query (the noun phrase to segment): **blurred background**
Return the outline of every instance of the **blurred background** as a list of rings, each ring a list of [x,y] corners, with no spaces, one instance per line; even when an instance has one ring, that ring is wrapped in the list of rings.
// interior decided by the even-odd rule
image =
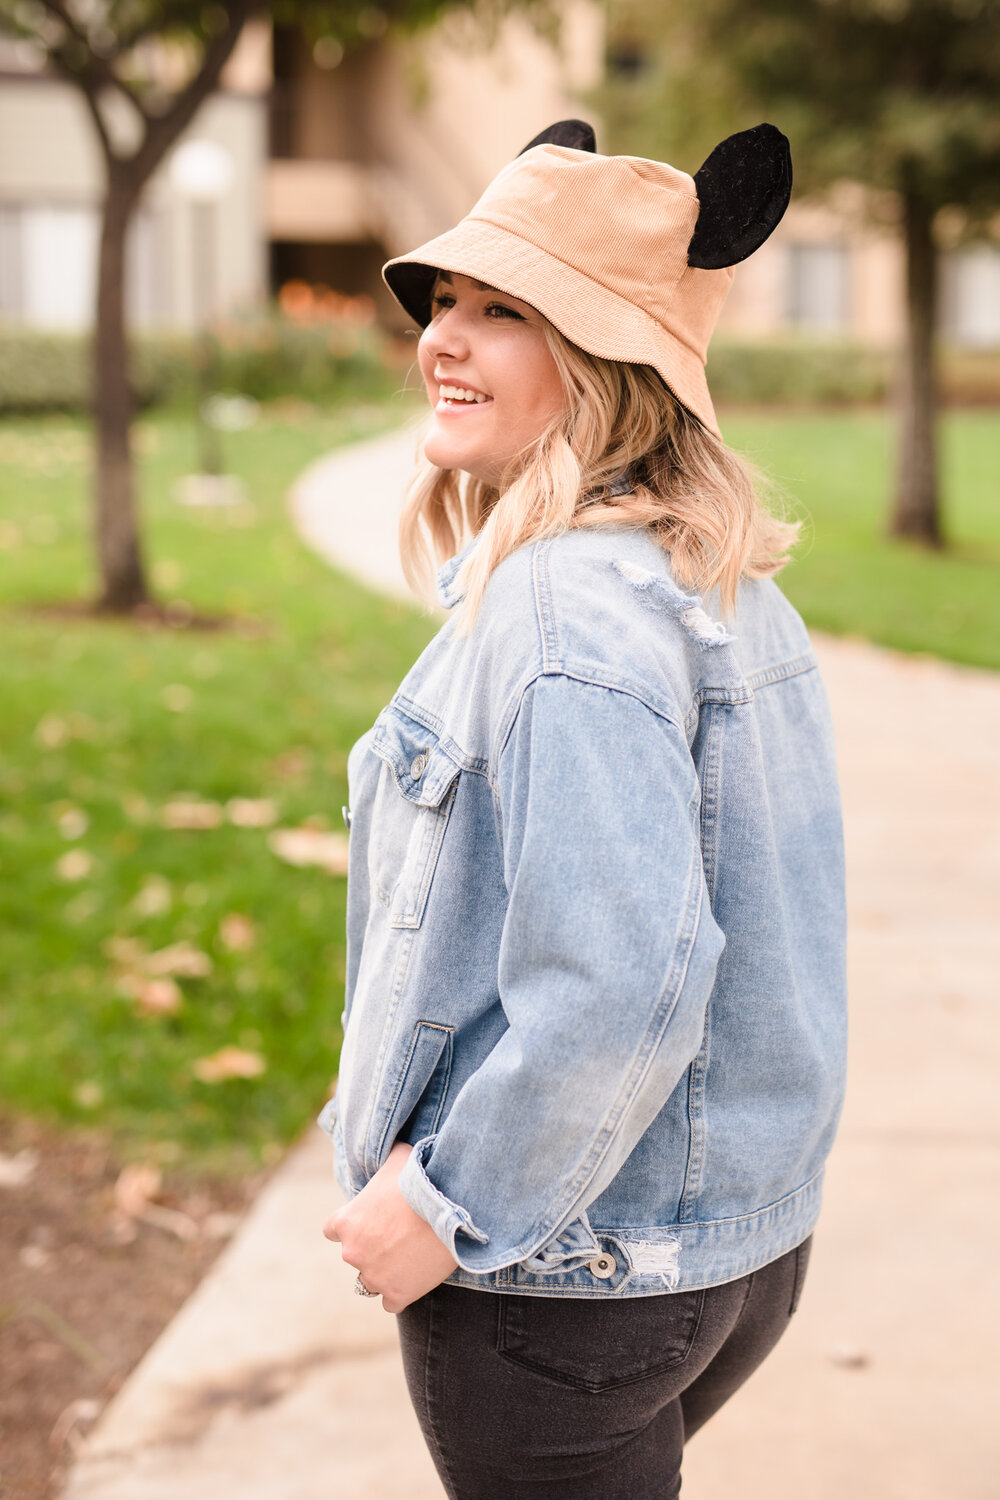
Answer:
[[[436,627],[435,618],[325,565],[294,533],[285,498],[297,476],[332,449],[397,428],[419,413],[413,332],[381,283],[380,265],[461,218],[496,171],[545,125],[571,115],[596,122],[599,149],[662,158],[693,173],[719,139],[769,118],[791,137],[797,189],[780,229],[738,273],[710,355],[709,376],[727,440],[752,458],[805,534],[781,585],[814,628],[993,671],[1000,662],[1000,7],[991,0],[701,0],[696,12],[671,0],[261,5],[0,2],[0,1254],[12,1280],[2,1319],[4,1494],[41,1500],[108,1397],[211,1262],[266,1176],[322,1104],[337,1066],[343,974],[346,755]]]

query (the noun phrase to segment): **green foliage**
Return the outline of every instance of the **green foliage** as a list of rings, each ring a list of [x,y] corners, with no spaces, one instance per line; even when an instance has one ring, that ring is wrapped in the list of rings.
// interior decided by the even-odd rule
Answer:
[[[227,324],[218,330],[211,355],[214,387],[264,402],[287,397],[322,403],[362,399],[378,400],[398,389],[403,377],[395,350],[370,326],[299,325],[273,310]],[[713,340],[708,361],[712,395],[720,402],[782,405],[867,403],[883,399],[891,388],[894,367],[887,353],[847,342],[800,336],[739,341],[722,335]],[[0,332],[0,413],[86,412],[90,403],[91,380],[87,342],[83,337],[7,329]],[[136,338],[132,350],[133,381],[140,408],[189,407],[194,403],[196,346],[191,340],[176,336]],[[946,351],[942,363],[942,389],[945,399],[957,404],[1000,404],[1000,351]]]
[[[882,189],[911,191],[936,207],[958,205],[980,225],[1000,203],[1000,114],[995,106],[1000,79],[1000,0],[713,0],[690,6],[664,6],[653,0],[608,4],[610,73],[599,101],[610,127],[612,149],[668,159],[693,172],[715,143],[731,132],[770,118],[791,138],[798,187],[810,190],[846,177]]]
[[[83,335],[50,333],[7,326],[0,328],[0,413],[84,412],[90,409],[93,386],[90,340]],[[136,338],[131,349],[133,385],[138,403],[142,407],[175,400],[191,389],[193,351],[189,343],[181,338]]]
[[[387,396],[401,383],[391,347],[372,325],[327,320],[309,325],[298,324],[272,309],[221,326],[212,342],[210,364],[214,387],[265,401],[288,395],[320,402]],[[90,409],[93,387],[89,340],[84,335],[54,334],[10,327],[0,328],[0,413],[84,412]],[[138,335],[131,344],[131,374],[139,408],[192,403],[195,398],[196,362],[203,354],[194,340],[178,335]]]
[[[228,321],[217,329],[214,344],[214,378],[219,389],[241,393],[262,401],[290,395],[318,401],[387,395],[399,384],[401,375],[395,365],[392,347],[374,323],[374,310],[365,298],[341,298],[330,292],[318,296],[302,286],[306,304],[297,318],[286,316],[276,309]],[[321,303],[327,298],[335,305],[326,311]]]
[[[895,361],[889,351],[840,340],[793,336],[738,340],[723,335],[715,337],[709,349],[708,376],[714,400],[721,403],[784,406],[831,406],[878,403],[891,396],[895,378]],[[940,386],[943,399],[953,405],[1000,406],[1000,350],[945,349],[940,360]]]
[[[883,352],[840,341],[797,338],[739,340],[717,337],[710,346],[708,368],[709,386],[716,402],[790,405],[871,403],[884,397],[890,377],[890,362]],[[1000,389],[1000,359],[996,375]]]

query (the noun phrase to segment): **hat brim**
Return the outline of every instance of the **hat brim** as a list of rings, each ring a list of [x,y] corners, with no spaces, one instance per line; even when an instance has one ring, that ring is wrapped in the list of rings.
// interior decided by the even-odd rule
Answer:
[[[657,371],[674,396],[716,436],[721,436],[700,355],[648,314],[597,281],[512,232],[485,220],[469,218],[408,254],[388,261],[381,272],[386,285],[406,312],[423,328],[431,319],[430,299],[437,270],[464,274],[530,304],[570,341],[592,355],[626,363],[648,365]]]

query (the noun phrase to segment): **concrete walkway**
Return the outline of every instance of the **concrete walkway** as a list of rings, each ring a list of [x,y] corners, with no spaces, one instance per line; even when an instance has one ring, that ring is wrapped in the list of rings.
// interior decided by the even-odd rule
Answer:
[[[801,1308],[781,1346],[733,1402],[693,1441],[686,1457],[684,1494],[698,1500],[992,1500],[998,1491],[997,1254],[1000,1226],[997,1064],[1000,1047],[1000,677],[897,655],[855,641],[818,641],[837,726],[848,836],[852,1007],[851,1082],[843,1126],[829,1169],[826,1203]],[[334,1200],[325,1141],[317,1132],[288,1158],[221,1259],[106,1412],[69,1479],[68,1500],[427,1500],[442,1495],[406,1400],[391,1317],[351,1293],[352,1276],[319,1233]],[[302,477],[291,498],[296,524],[322,555],[384,589],[403,592],[394,549],[395,514],[415,442],[411,431],[323,459]]]

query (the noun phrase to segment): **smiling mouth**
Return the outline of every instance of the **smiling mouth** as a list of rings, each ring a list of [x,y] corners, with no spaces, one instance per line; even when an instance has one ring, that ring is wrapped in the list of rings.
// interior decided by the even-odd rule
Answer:
[[[483,393],[456,386],[441,384],[439,388],[439,400],[449,407],[473,406],[486,404],[492,401],[492,397]]]

